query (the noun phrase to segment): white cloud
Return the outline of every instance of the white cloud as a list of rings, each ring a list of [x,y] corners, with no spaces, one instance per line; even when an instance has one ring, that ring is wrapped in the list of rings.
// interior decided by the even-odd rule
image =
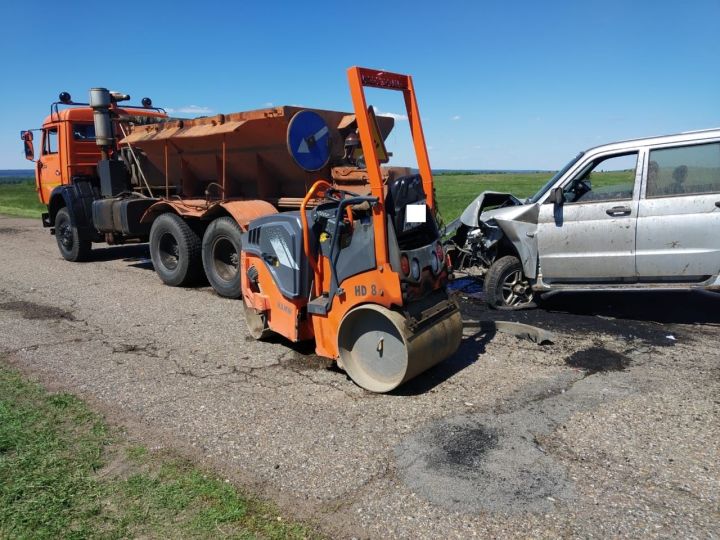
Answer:
[[[392,118],[398,121],[407,121],[408,119],[407,115],[395,113],[387,112],[381,112],[378,108],[373,106],[374,113],[378,116],[383,116]]]
[[[274,107],[273,102],[265,102],[264,104],[263,102],[263,107],[269,108],[270,107]]]
[[[455,121],[457,121],[461,119],[461,116],[460,115],[456,115],[451,118],[451,119]]]
[[[380,113],[377,115],[381,116],[390,117],[396,120],[401,121],[406,121],[409,119],[406,115],[394,113],[388,113]]]
[[[194,114],[200,115],[214,112],[208,107],[193,105],[186,106],[177,108],[166,108],[165,110],[169,113]]]

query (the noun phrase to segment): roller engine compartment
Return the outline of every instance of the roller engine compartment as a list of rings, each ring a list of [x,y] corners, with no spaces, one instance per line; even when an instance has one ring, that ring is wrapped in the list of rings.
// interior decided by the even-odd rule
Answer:
[[[445,286],[448,274],[436,219],[428,210],[420,176],[412,175],[399,178],[389,183],[386,204],[388,219],[388,247],[390,264],[399,277],[404,299],[408,301],[418,300]],[[342,283],[348,278],[376,268],[375,233],[372,224],[372,198],[344,192],[348,198],[343,201],[324,201],[314,208],[306,211],[310,232],[310,249],[313,256],[327,261],[329,273],[324,291],[330,303],[336,294],[342,293]],[[303,247],[302,221],[299,210],[261,217],[252,221],[243,237],[243,251],[260,261],[272,277],[275,285],[285,298],[294,299],[309,298],[313,273]],[[417,222],[407,221],[407,205],[425,205],[425,221]]]
[[[421,176],[416,174],[399,178],[389,183],[386,204],[388,214],[390,257],[393,268],[400,276],[404,299],[411,301],[418,299],[447,284],[448,274],[439,228],[434,215],[427,207],[427,196],[424,191]],[[413,221],[409,218],[412,212],[410,207],[416,205],[422,208],[423,220]]]

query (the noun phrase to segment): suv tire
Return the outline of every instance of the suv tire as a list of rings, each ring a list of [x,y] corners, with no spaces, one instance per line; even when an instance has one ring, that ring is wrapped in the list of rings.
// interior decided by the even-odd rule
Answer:
[[[496,260],[490,267],[484,279],[484,288],[487,303],[490,308],[502,310],[514,310],[534,308],[536,304],[533,292],[525,275],[520,261],[517,257],[509,255]]]

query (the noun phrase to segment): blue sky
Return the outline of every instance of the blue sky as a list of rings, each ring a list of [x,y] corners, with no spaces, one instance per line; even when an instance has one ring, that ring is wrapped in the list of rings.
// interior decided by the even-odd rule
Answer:
[[[3,8],[3,31],[0,35],[0,63],[4,72],[0,103],[0,168],[29,168],[22,156],[19,130],[38,127],[59,92],[66,89],[78,100],[86,100],[89,87],[104,86],[130,93],[136,98],[151,96],[155,104],[179,111],[233,112],[273,105],[292,104],[339,110],[351,109],[345,68],[359,65],[413,74],[433,168],[558,169],[580,149],[615,140],[720,126],[720,0],[675,1],[475,2],[310,1],[278,2],[146,2],[8,2]],[[395,153],[393,164],[412,164],[406,122],[400,120],[387,148]],[[382,112],[403,113],[399,95],[372,93],[369,100]]]

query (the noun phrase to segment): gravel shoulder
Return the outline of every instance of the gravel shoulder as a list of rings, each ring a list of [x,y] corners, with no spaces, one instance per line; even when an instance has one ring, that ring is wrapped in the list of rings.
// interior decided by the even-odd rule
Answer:
[[[172,447],[277,503],[293,517],[311,521],[333,537],[391,538],[557,536],[719,537],[720,529],[720,294],[580,295],[552,298],[545,309],[501,316],[554,331],[554,343],[541,346],[483,326],[468,329],[458,354],[390,395],[368,394],[307,349],[278,339],[259,344],[248,336],[239,302],[216,297],[208,287],[181,289],[164,287],[151,269],[145,246],[97,248],[94,263],[72,264],[61,260],[54,241],[35,220],[0,217],[0,357],[49,387],[76,393],[152,448]],[[463,300],[466,317],[487,321],[495,318],[470,297]]]

